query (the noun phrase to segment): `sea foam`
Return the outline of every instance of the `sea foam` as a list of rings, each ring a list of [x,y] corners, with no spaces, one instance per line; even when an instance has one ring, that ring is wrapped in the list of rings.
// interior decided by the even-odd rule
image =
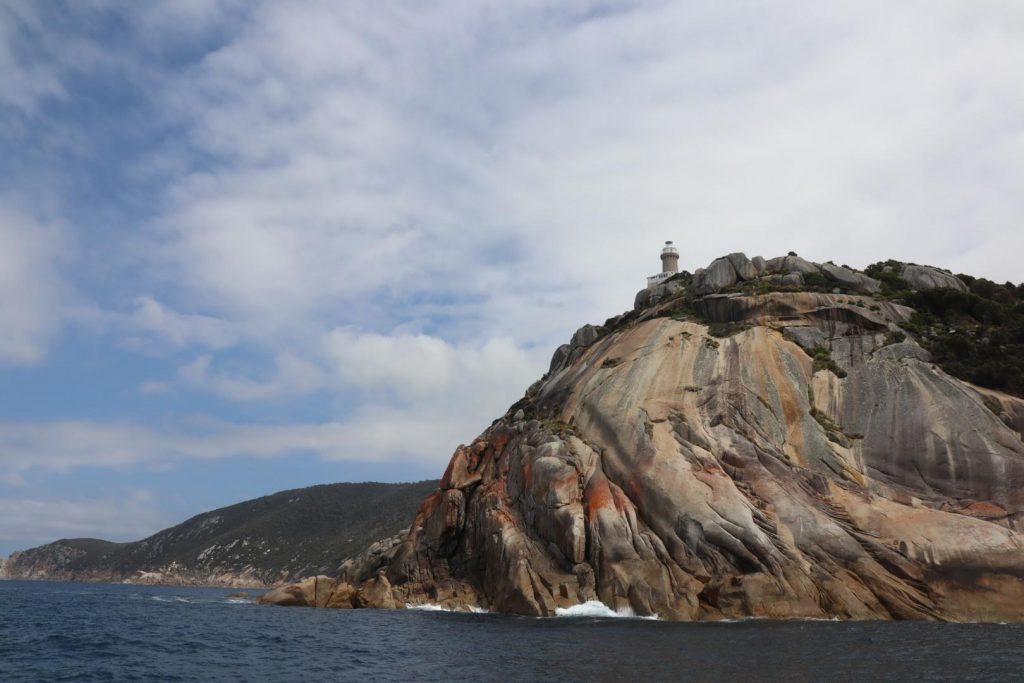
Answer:
[[[555,615],[558,617],[590,617],[613,618],[635,618],[651,620],[658,620],[658,615],[638,617],[632,609],[628,607],[622,608],[618,610],[614,610],[602,602],[597,600],[592,600],[583,603],[564,608],[556,608]]]
[[[458,610],[440,605],[431,603],[417,604],[407,603],[404,608],[411,610],[438,612],[463,612],[466,610]],[[469,606],[468,611],[475,614],[483,614],[488,613],[488,610],[477,606]]]

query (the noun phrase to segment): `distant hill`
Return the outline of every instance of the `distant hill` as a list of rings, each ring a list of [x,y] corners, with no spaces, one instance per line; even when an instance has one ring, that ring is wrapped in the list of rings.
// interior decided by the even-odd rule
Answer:
[[[98,539],[64,539],[32,549],[14,553],[2,566],[3,578],[102,581],[239,586],[267,586],[315,574],[334,573],[343,560],[360,552],[377,539],[395,534],[408,525],[421,501],[438,487],[437,481],[396,484],[370,483],[340,483],[288,490],[201,514],[138,542],[116,543]]]

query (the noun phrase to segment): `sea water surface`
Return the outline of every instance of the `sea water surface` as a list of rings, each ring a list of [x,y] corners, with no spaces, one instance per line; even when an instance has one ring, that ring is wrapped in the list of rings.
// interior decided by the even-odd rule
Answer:
[[[862,622],[858,623],[754,620],[729,623],[675,623],[618,617],[566,616],[545,619],[423,610],[322,610],[261,606],[227,598],[228,589],[161,587],[100,584],[0,581],[0,682],[25,681],[401,681],[424,680],[527,681],[858,681],[870,680],[979,681],[1024,680],[1024,625]]]

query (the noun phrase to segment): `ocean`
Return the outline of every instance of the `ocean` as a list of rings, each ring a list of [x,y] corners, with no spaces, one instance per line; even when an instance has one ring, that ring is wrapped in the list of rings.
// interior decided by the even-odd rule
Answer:
[[[868,681],[1008,681],[1024,679],[1024,625],[749,620],[725,623],[676,623],[605,615],[607,610],[585,609],[578,614],[544,619],[424,610],[322,610],[262,606],[227,598],[228,589],[38,582],[0,581],[0,682],[41,681],[599,681]]]

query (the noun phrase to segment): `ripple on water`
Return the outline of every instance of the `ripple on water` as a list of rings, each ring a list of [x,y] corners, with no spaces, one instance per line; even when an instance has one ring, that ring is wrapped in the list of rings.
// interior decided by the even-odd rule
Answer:
[[[77,584],[10,582],[0,585],[0,678],[1,682],[136,680],[187,681],[273,680],[277,681],[455,679],[487,681],[645,680],[784,680],[790,682],[843,679],[1013,680],[1024,667],[1023,625],[902,623],[772,622],[767,620],[695,624],[640,621],[592,604],[555,620],[437,611],[308,610],[255,606],[246,600],[226,600],[226,590]]]

